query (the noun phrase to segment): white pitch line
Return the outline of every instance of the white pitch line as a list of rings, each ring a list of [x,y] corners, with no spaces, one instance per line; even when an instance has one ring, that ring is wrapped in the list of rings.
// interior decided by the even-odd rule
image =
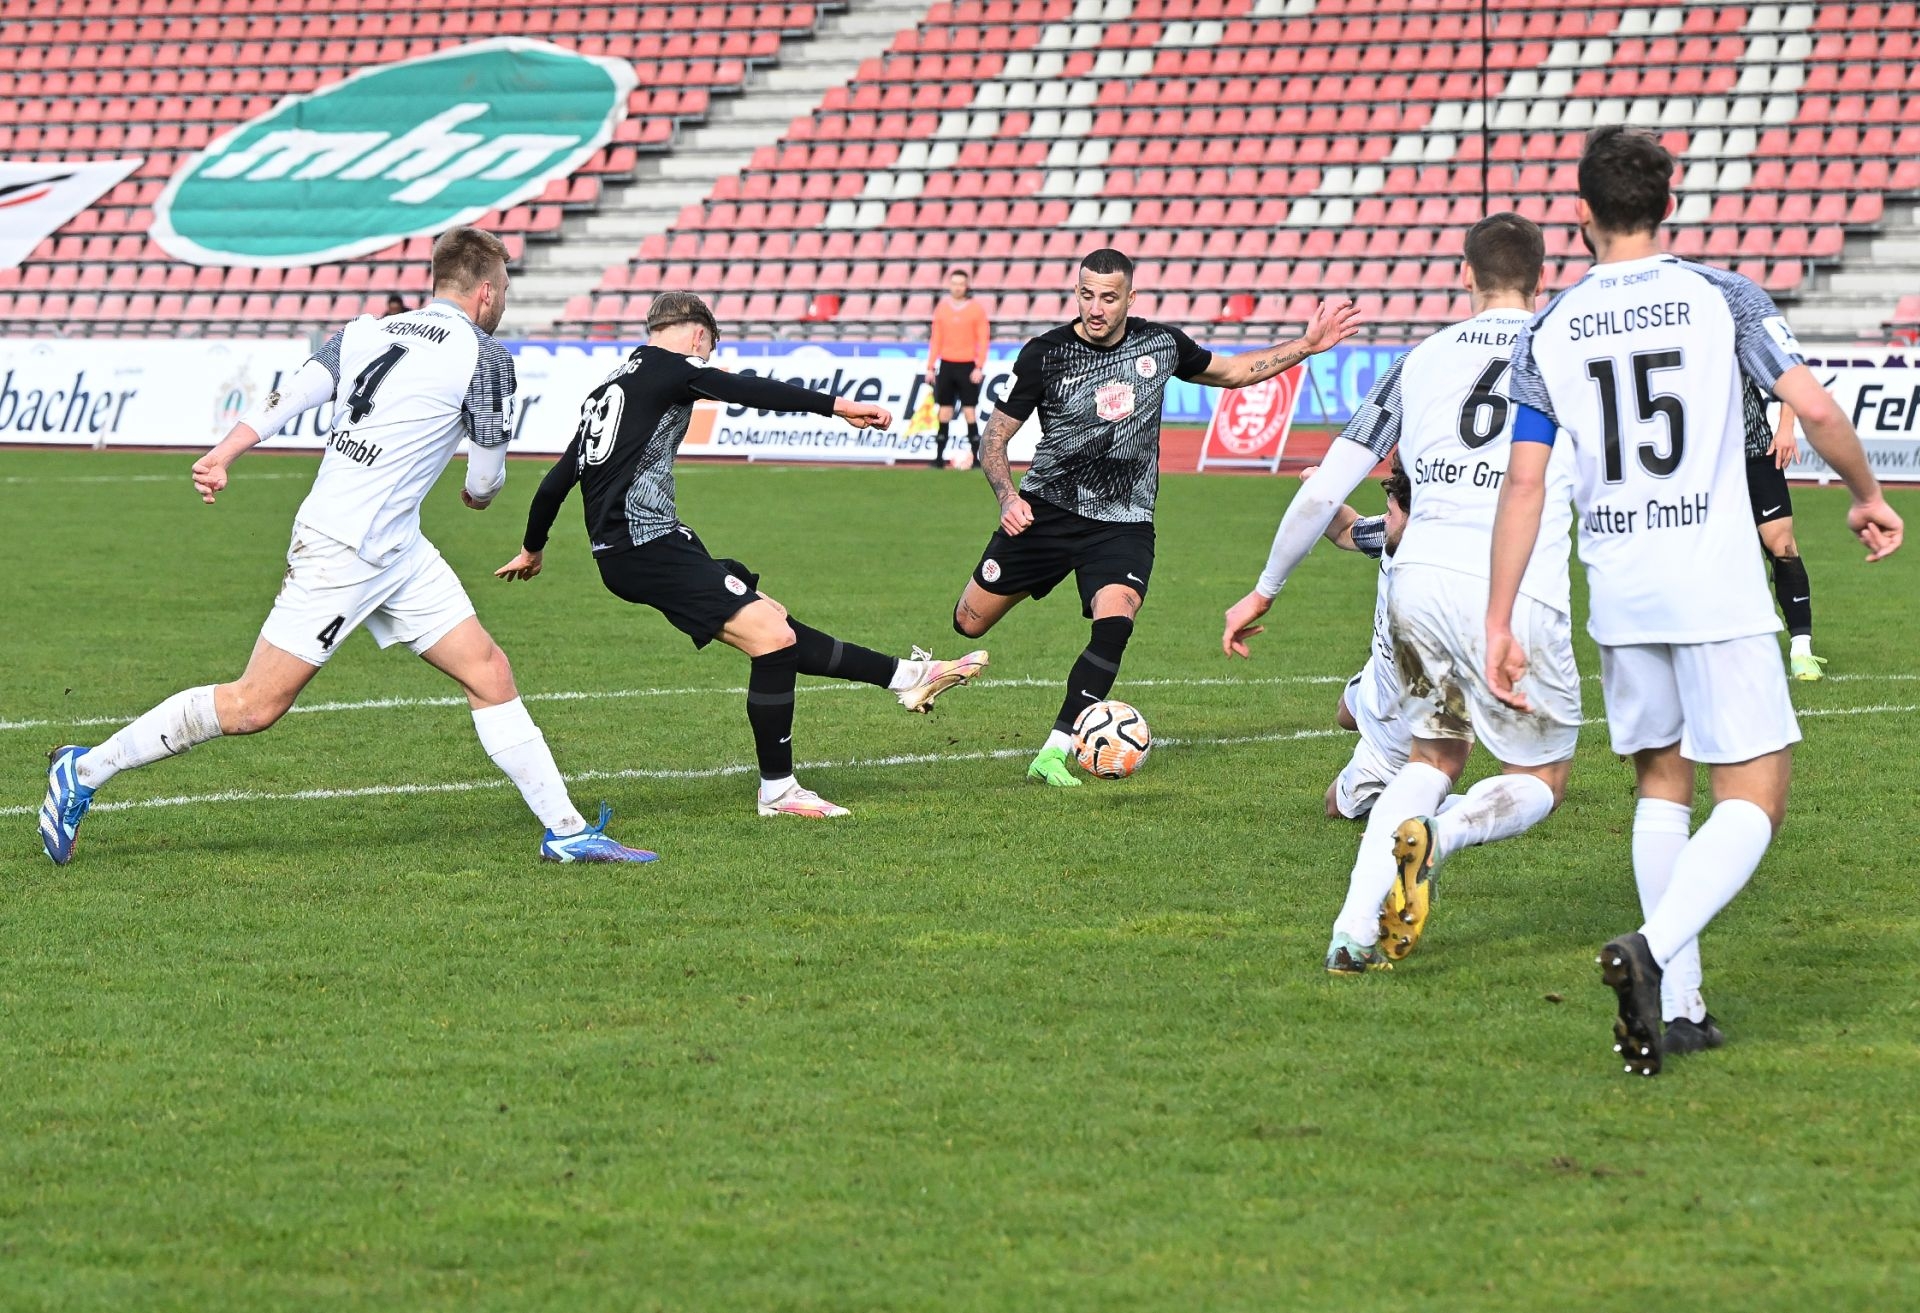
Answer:
[[[97,812],[152,809],[201,804],[327,800],[457,793],[503,788],[510,782],[503,777],[484,780],[271,792],[243,790],[98,803],[92,809]],[[996,760],[1027,756],[1032,749],[1023,747],[958,753],[899,754],[884,757],[802,763],[795,769],[811,771]],[[693,769],[638,768],[582,771],[565,776],[572,783],[627,780],[692,780],[749,775],[757,768],[743,763]],[[1172,737],[1156,739],[1156,747],[1215,747],[1288,742],[1351,736],[1345,731],[1323,728],[1249,735],[1185,739]],[[1799,712],[1804,717],[1920,713],[1920,704],[1884,705],[1854,708],[1812,709]],[[38,806],[0,807],[0,818],[36,815]],[[1603,727],[1604,718],[1586,720],[1582,730]]]
[[[745,696],[745,686],[690,686],[591,691],[564,691],[522,694],[526,702],[559,702],[617,700],[704,695]],[[422,697],[398,697],[296,704],[288,714],[319,714],[380,709],[467,706],[467,700],[461,695]],[[1180,686],[1187,687],[1302,685],[1343,684],[1351,676],[1282,676],[1259,678],[1172,678],[1123,681],[1127,688]],[[56,727],[79,728],[126,725],[140,712],[125,715],[62,719],[0,720],[0,731]],[[973,681],[974,688],[1058,688],[1063,684],[1059,678],[990,678]],[[867,686],[845,682],[825,684],[802,684],[798,693],[847,692]]]
[[[466,792],[507,787],[511,781],[502,777],[484,780],[271,792],[242,790],[96,803],[93,812],[150,809],[212,803],[329,800]],[[1006,759],[1031,755],[1026,747],[957,753],[897,754],[883,757],[799,763],[795,770],[812,771]],[[571,783],[628,780],[694,780],[753,774],[757,768],[743,763],[696,769],[639,768],[579,771],[564,776]],[[1293,741],[1344,736],[1346,732],[1335,729],[1312,729],[1268,734],[1201,739],[1157,738],[1155,747],[1220,746]],[[0,807],[0,817],[35,815],[38,805]]]
[[[739,697],[746,693],[744,686],[691,686],[604,690],[581,690],[523,694],[524,702],[610,701],[711,695]],[[1240,677],[1177,677],[1122,680],[1122,689],[1161,687],[1255,687],[1332,685],[1347,683],[1351,675]],[[327,714],[371,710],[467,706],[467,700],[458,694],[421,697],[393,697],[295,704],[289,715]],[[140,712],[108,716],[0,720],[0,732],[64,727],[72,729],[126,725]],[[984,678],[970,685],[977,688],[1056,688],[1062,684],[1057,677]],[[1846,674],[1825,676],[1826,682],[1909,682],[1920,680],[1920,673]],[[838,693],[858,690],[864,685],[836,682],[799,685],[799,693]],[[1589,675],[1587,682],[1598,682],[1598,675]]]
[[[11,476],[0,478],[0,484],[11,485],[48,484],[74,484],[181,483],[184,489],[190,488],[190,478],[185,474],[174,475],[90,476]],[[312,479],[314,473],[261,473],[247,472],[242,477],[244,482],[269,480]]]

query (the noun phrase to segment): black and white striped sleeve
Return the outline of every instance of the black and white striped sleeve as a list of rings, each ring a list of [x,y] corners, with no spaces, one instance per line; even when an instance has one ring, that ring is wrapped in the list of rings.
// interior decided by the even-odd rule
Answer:
[[[1741,274],[1707,265],[1688,264],[1689,268],[1704,276],[1725,298],[1734,323],[1736,358],[1744,374],[1770,396],[1780,377],[1805,361],[1795,335],[1771,297],[1755,283]]]
[[[1365,447],[1382,460],[1389,457],[1399,442],[1402,426],[1401,374],[1405,356],[1402,356],[1378,379],[1341,433],[1341,437]]]
[[[492,336],[482,333],[479,337],[478,355],[463,407],[463,412],[473,443],[484,448],[505,445],[512,433],[512,405],[517,383],[511,354]]]
[[[1357,551],[1378,560],[1385,552],[1387,534],[1386,515],[1359,517],[1350,526],[1350,536]]]
[[[311,361],[324,367],[332,377],[336,391],[340,381],[341,367],[340,363],[344,330],[336,330],[311,357]]]

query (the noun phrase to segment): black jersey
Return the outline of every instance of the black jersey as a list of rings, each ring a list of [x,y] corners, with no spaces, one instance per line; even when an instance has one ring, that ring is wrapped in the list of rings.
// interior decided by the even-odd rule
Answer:
[[[1038,408],[1043,434],[1032,466],[1021,483],[1021,493],[1092,519],[1110,522],[1151,522],[1157,490],[1160,430],[1165,386],[1171,378],[1190,379],[1207,370],[1213,356],[1178,329],[1131,317],[1118,344],[1103,349],[1084,340],[1069,323],[1028,341],[1014,364],[1014,383],[997,410],[1022,423]]]
[[[531,508],[524,545],[531,551],[543,550],[557,511],[575,482],[581,483],[592,552],[597,556],[641,546],[674,530],[678,524],[672,463],[688,429],[695,401],[705,399],[771,411],[832,414],[835,397],[762,377],[731,374],[667,349],[644,345],[633,351],[625,364],[586,397],[573,441],[540,485]]]
[[[1756,384],[1743,376],[1742,381],[1743,422],[1745,433],[1745,453],[1749,460],[1767,456],[1774,440],[1774,435],[1767,413],[1767,399]]]

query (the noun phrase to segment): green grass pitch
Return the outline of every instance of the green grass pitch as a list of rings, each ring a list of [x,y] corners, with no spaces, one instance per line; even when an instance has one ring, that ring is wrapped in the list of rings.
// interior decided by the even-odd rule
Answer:
[[[1048,792],[1021,779],[1086,632],[1068,591],[1019,609],[990,639],[992,676],[918,719],[870,687],[804,691],[795,742],[806,781],[855,812],[846,823],[765,822],[753,813],[739,655],[693,649],[661,619],[601,590],[572,501],[539,581],[498,584],[541,466],[519,463],[493,511],[460,508],[455,470],[428,500],[426,530],[465,579],[585,808],[608,797],[622,838],[665,854],[643,869],[554,868],[533,860],[539,829],[483,756],[450,684],[407,654],[356,635],[281,726],[115,780],[65,870],[44,862],[33,831],[48,746],[97,739],[174,690],[236,675],[271,601],[311,459],[250,457],[216,508],[197,503],[182,455],[0,453],[0,806],[0,1309],[1272,1310],[1891,1309],[1920,1303],[1920,915],[1915,894],[1920,546],[1870,568],[1844,531],[1839,491],[1797,493],[1828,682],[1793,686],[1805,728],[1789,825],[1752,884],[1705,939],[1708,998],[1732,1042],[1645,1082],[1613,1062],[1594,949],[1639,920],[1628,860],[1630,773],[1587,731],[1564,810],[1527,837],[1455,860],[1421,951],[1391,975],[1331,980],[1319,968],[1358,832],[1321,816],[1321,793],[1351,746],[1330,724],[1338,686],[1365,657],[1374,567],[1323,547],[1285,594],[1251,665],[1219,655],[1219,614],[1252,580],[1293,480],[1168,477],[1154,586],[1116,694],[1139,704],[1163,742],[1135,780]],[[714,549],[762,570],[766,590],[820,629],[881,648],[959,650],[949,610],[995,518],[977,474],[733,467],[682,469],[682,510]]]

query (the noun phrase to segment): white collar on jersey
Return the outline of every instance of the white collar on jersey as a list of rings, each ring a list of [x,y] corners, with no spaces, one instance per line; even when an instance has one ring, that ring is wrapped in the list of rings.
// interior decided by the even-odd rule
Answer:
[[[469,318],[464,309],[454,302],[447,298],[437,297],[432,297],[423,309],[436,305],[445,306],[452,310],[463,318]]]

